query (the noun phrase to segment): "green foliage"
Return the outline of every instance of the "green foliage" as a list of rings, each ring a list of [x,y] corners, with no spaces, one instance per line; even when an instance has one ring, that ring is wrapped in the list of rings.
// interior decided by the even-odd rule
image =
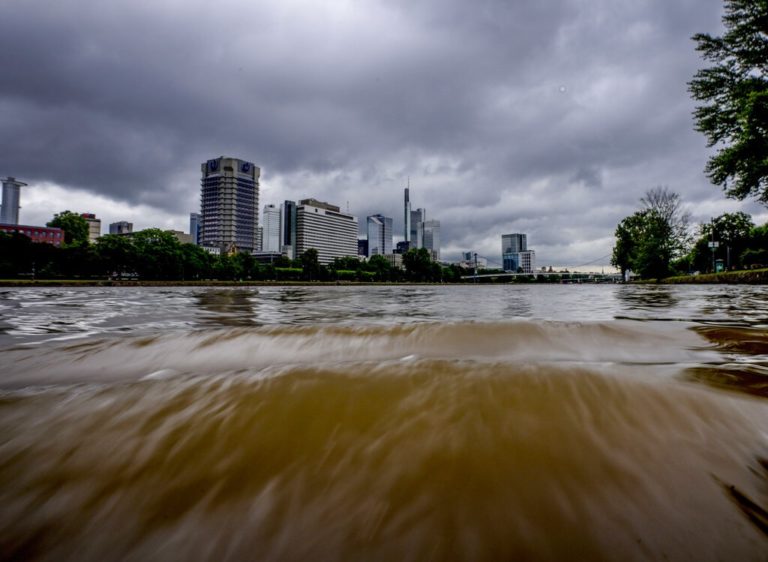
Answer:
[[[622,220],[617,227],[615,234],[616,242],[612,254],[611,263],[623,273],[630,269],[642,277],[660,279],[669,275],[672,271],[671,263],[685,254],[689,243],[688,228],[688,215],[682,211],[679,195],[660,187],[648,191],[641,201],[645,208]]]
[[[131,239],[136,257],[135,268],[140,278],[153,280],[162,279],[181,279],[183,270],[181,244],[173,234],[159,229],[146,229],[134,234]]]
[[[274,273],[275,271],[274,279],[280,281],[288,281],[301,280],[305,271],[301,268],[287,267],[288,268],[278,267],[274,267]]]
[[[307,280],[318,280],[321,276],[321,267],[319,263],[318,254],[317,250],[313,248],[309,248],[300,256],[304,277]]]
[[[735,269],[742,266],[741,256],[751,244],[751,235],[754,225],[750,216],[742,212],[723,214],[708,223],[701,224],[699,228],[699,237],[694,244],[690,254],[691,269],[703,272],[712,271],[713,252],[708,243],[714,241],[719,243],[719,247],[715,249],[714,259],[722,259],[728,269]]]
[[[96,242],[95,247],[95,251],[101,263],[102,272],[106,275],[115,277],[119,279],[128,274],[133,273],[137,258],[133,245],[128,237],[114,234],[107,234],[99,238]]]
[[[341,257],[335,258],[332,266],[333,269],[338,271],[343,270],[358,271],[361,267],[361,262],[359,258],[352,256],[345,256]]]
[[[740,257],[743,267],[751,268],[760,265],[768,267],[768,223],[761,226],[753,228],[750,232],[750,236],[748,244],[748,249],[743,252]]]
[[[64,243],[68,245],[87,245],[89,237],[89,225],[85,218],[68,210],[62,212],[54,215],[53,219],[47,223],[47,227],[54,227],[64,229]]]
[[[181,244],[181,252],[183,272],[183,279],[192,280],[198,280],[211,278],[212,276],[216,259],[212,254],[206,251],[202,247],[189,243]]]
[[[374,279],[377,281],[390,281],[394,276],[390,263],[383,255],[375,255],[370,257],[366,265],[366,269],[374,274]]]
[[[0,276],[8,278],[20,276],[20,274],[31,274],[33,270],[34,256],[33,258],[34,244],[30,238],[22,234],[16,233],[11,234],[9,233],[0,232]]]
[[[696,129],[706,135],[709,146],[720,146],[719,150],[708,162],[706,172],[713,183],[725,188],[727,196],[740,199],[755,195],[763,204],[768,204],[768,75],[768,0],[726,0],[723,22],[726,30],[722,37],[713,37],[708,34],[697,34],[693,38],[697,43],[697,49],[711,66],[698,71],[688,86],[694,100],[704,103],[695,110]]]
[[[428,250],[423,248],[416,249],[414,248],[408,250],[403,256],[403,265],[405,269],[407,278],[412,281],[434,281],[434,270],[432,266],[438,264],[433,264]]]

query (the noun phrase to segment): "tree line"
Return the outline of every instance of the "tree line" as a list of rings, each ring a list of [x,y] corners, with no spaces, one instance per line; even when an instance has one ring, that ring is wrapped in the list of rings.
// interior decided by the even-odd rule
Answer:
[[[713,184],[722,187],[727,197],[742,200],[750,196],[768,206],[768,33],[768,0],[725,0],[724,33],[720,38],[705,34],[695,34],[696,48],[710,65],[698,71],[688,85],[692,97],[701,104],[694,110],[695,128],[706,136],[709,147],[717,149],[706,165],[705,172]],[[713,271],[720,262],[726,270],[768,266],[768,225],[756,226],[748,214],[741,212],[723,214],[700,226],[694,236],[689,227],[689,217],[682,209],[679,196],[665,188],[655,188],[641,199],[641,209],[621,221],[616,229],[612,263],[623,271],[631,270],[643,277],[660,279],[675,274]]]
[[[642,278],[660,279],[674,275],[682,275],[696,272],[705,273],[713,272],[719,264],[727,270],[768,267],[768,223],[757,227],[750,216],[744,212],[726,213],[698,226],[696,234],[692,234],[689,214],[683,211],[680,196],[664,187],[658,187],[647,192],[641,200],[642,208],[620,222],[615,231],[616,242],[613,250],[611,263],[625,273],[629,270]]]
[[[35,242],[25,235],[0,233],[0,278],[184,280],[193,281],[216,280],[333,281],[386,282],[458,282],[468,271],[456,265],[445,266],[433,261],[426,249],[413,249],[402,255],[402,268],[393,266],[385,256],[375,255],[365,262],[353,256],[338,258],[330,265],[319,264],[317,249],[309,249],[294,261],[282,255],[269,263],[258,263],[250,253],[243,252],[215,255],[194,244],[181,243],[173,233],[157,229],[148,229],[128,235],[105,234],[92,243],[88,242],[88,222],[76,213],[65,211],[54,216],[47,226],[62,228],[65,234],[61,247]]]

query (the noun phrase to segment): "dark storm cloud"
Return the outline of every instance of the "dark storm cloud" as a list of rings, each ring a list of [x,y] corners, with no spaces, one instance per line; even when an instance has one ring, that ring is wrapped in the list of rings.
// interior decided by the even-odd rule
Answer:
[[[700,64],[689,37],[697,31],[717,31],[722,7],[719,0],[552,2],[529,1],[303,2],[132,2],[12,0],[0,3],[0,173],[84,189],[132,204],[144,203],[179,215],[195,209],[200,161],[225,153],[253,160],[263,168],[264,202],[278,202],[278,198],[313,196],[348,205],[360,216],[379,211],[395,217],[395,232],[400,233],[402,189],[410,175],[415,206],[427,207],[429,216],[443,220],[443,247],[494,251],[503,231],[527,230],[541,258],[550,250],[549,262],[581,258],[589,249],[566,247],[595,241],[595,252],[602,253],[618,219],[632,211],[643,191],[662,182],[686,196],[720,198],[718,189],[708,186],[701,172],[706,155],[703,139],[693,132],[686,83]]]

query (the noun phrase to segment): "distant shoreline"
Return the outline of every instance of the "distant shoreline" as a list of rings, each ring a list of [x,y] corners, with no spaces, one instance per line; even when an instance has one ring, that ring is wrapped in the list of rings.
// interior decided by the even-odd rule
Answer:
[[[0,287],[188,287],[253,287],[266,286],[376,286],[475,285],[471,282],[459,283],[368,281],[308,281],[246,280],[242,281],[202,280],[189,281],[179,280],[119,280],[97,279],[80,280],[74,279],[0,279]],[[768,267],[763,269],[722,272],[720,273],[677,276],[667,278],[657,281],[652,279],[632,282],[638,284],[732,284],[759,285],[768,284]],[[546,284],[536,281],[529,282],[519,281],[514,283],[485,281],[480,285]]]
[[[97,279],[83,280],[40,279],[36,280],[27,279],[11,280],[0,280],[0,287],[139,287],[143,286],[150,287],[198,286],[202,287],[219,286],[225,287],[252,286],[333,286],[386,285],[441,284],[439,283],[413,283],[338,281],[270,281],[248,280],[241,281],[213,280],[192,281],[176,280],[101,280]]]

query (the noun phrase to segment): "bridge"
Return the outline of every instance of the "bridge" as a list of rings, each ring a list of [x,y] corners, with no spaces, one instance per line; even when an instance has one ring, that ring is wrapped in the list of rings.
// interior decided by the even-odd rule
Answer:
[[[606,282],[618,283],[623,282],[623,276],[619,273],[613,273],[607,274],[600,272],[580,272],[576,271],[572,272],[535,271],[530,273],[505,272],[501,273],[488,273],[478,274],[475,268],[475,273],[471,275],[466,275],[461,277],[462,280],[474,280],[486,278],[503,278],[526,277],[538,278],[539,276],[552,277],[561,277],[561,282],[576,283],[608,283]],[[609,254],[575,267],[584,267],[609,258]],[[501,265],[493,260],[475,253],[476,258],[481,257],[485,259],[487,263],[497,265],[501,270]]]
[[[518,277],[537,278],[541,276],[548,277],[560,277],[562,281],[576,283],[618,283],[623,281],[621,274],[617,273],[606,274],[597,272],[543,272],[521,273],[508,273],[490,273],[466,275],[461,277],[462,280],[474,280],[488,278],[511,278]]]

